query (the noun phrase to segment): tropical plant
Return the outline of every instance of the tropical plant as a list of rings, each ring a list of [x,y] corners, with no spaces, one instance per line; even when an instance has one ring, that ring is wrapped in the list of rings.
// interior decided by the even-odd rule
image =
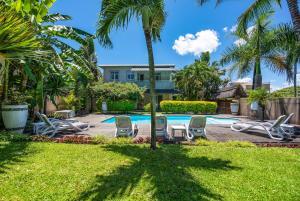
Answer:
[[[224,82],[221,78],[222,75],[224,75],[224,71],[219,70],[216,63],[210,64],[210,57],[209,53],[203,53],[200,60],[196,60],[193,64],[187,66],[182,70],[178,71],[173,78],[175,82],[176,88],[180,90],[181,94],[181,99],[188,100],[212,100],[216,98],[220,86],[222,86]]]
[[[152,43],[154,41],[160,40],[160,34],[163,27],[165,23],[166,14],[163,0],[103,0],[101,9],[99,17],[98,25],[96,34],[99,39],[100,43],[106,47],[112,47],[112,43],[110,39],[110,34],[113,28],[126,28],[132,18],[136,18],[142,22],[142,26],[146,42],[148,54],[150,81],[151,110],[151,148],[156,149],[155,117],[156,112],[155,81],[155,66]]]
[[[274,32],[271,28],[269,24],[268,18],[272,13],[265,13],[258,17],[254,26],[249,28],[246,35],[241,35],[237,32],[235,33],[240,39],[240,44],[234,45],[226,50],[223,54],[220,62],[223,65],[227,64],[232,63],[229,69],[229,74],[236,70],[239,77],[243,77],[244,76],[253,70],[253,89],[260,88],[262,84],[261,63],[264,63],[268,68],[274,72],[279,73],[286,73],[288,81],[292,76],[292,70],[288,64],[287,64],[284,56],[280,50],[272,45],[275,38]]]
[[[267,101],[270,97],[270,95],[268,91],[265,88],[261,87],[263,88],[258,88],[255,90],[253,90],[249,91],[248,98],[247,100],[249,104],[254,103],[252,102],[257,102],[260,107],[261,107],[262,111],[262,121],[264,120],[264,116],[265,108]]]
[[[273,43],[274,48],[278,48],[278,47],[284,51],[286,56],[286,61],[288,65],[292,68],[293,68],[293,73],[294,93],[294,97],[297,97],[297,65],[299,64],[300,60],[300,45],[297,38],[296,30],[289,24],[281,24],[274,30],[275,36]]]
[[[238,22],[239,20],[237,31],[238,29],[238,32],[246,34],[250,23],[256,20],[259,16],[272,10],[273,10],[274,3],[280,6],[281,6],[282,0],[253,0],[253,2],[243,14],[239,17]],[[298,37],[298,41],[300,41],[300,20],[299,5],[299,1],[297,0],[286,0],[292,20],[295,29]],[[197,0],[200,5],[202,5],[207,2],[209,1],[207,0]],[[224,1],[225,0],[216,0],[217,5]]]
[[[10,65],[14,62],[20,63],[27,59],[40,59],[44,58],[48,56],[49,52],[42,50],[42,42],[37,36],[37,32],[34,26],[30,22],[26,20],[19,14],[14,10],[0,2],[0,61],[1,65],[0,72],[3,82],[3,99],[7,99],[8,86],[9,80]]]
[[[10,6],[16,10],[17,12],[21,13],[23,17],[28,17],[33,23],[33,21],[37,22],[41,22],[43,21],[43,17],[47,15],[48,13],[49,8],[51,7],[56,0],[10,0],[2,0],[4,3]]]

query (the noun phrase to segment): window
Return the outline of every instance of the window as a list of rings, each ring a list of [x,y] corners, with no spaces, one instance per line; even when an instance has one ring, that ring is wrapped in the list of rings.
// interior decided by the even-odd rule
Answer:
[[[161,73],[156,73],[155,76],[156,81],[162,80],[161,79]]]
[[[144,74],[138,74],[138,80],[142,82],[144,81]]]
[[[111,71],[111,78],[110,76],[111,81],[118,81],[119,79],[119,72],[117,71]]]
[[[129,71],[127,73],[127,80],[134,80],[135,77],[133,72]]]

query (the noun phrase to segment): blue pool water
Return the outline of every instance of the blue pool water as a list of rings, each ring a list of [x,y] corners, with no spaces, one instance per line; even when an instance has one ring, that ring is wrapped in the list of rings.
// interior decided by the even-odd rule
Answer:
[[[170,115],[167,115],[168,123],[169,124],[188,124],[192,116],[188,115],[178,115],[174,116]],[[231,124],[239,121],[238,119],[230,118],[220,118],[209,116],[207,116],[207,124]],[[130,115],[131,121],[136,124],[150,124],[150,116],[148,115]],[[111,124],[115,123],[115,118],[113,117],[102,121],[102,123],[107,123]]]

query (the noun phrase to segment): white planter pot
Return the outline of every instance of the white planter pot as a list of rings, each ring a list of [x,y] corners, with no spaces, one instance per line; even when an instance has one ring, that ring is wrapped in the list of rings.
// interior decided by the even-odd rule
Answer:
[[[256,102],[252,102],[250,106],[251,110],[257,111],[259,106],[258,103],[259,102],[254,101]]]
[[[24,129],[25,128],[28,116],[28,105],[2,105],[2,117],[4,125],[7,130],[12,131],[19,133],[23,133]]]
[[[231,109],[231,113],[235,115],[238,114],[239,110],[239,103],[231,103],[230,107]]]
[[[105,113],[107,112],[107,103],[106,102],[102,102],[102,112]]]

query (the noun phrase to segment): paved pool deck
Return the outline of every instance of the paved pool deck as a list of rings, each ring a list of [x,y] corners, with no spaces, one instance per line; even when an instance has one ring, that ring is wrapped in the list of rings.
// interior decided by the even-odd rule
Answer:
[[[217,141],[247,141],[257,143],[262,143],[279,142],[269,138],[266,134],[259,132],[235,132],[230,129],[230,125],[220,125],[214,124],[216,125],[207,125],[206,129],[207,131],[207,136],[208,140]],[[76,117],[76,119],[82,122],[87,122],[91,125],[91,129],[78,134],[87,134],[92,136],[101,135],[112,138],[114,136],[115,128],[115,124],[102,123],[103,120],[113,117],[115,115],[92,114],[80,117]],[[150,136],[150,124],[138,124],[139,130],[138,136]],[[250,121],[247,117],[228,115],[210,115],[213,116],[225,118],[236,118],[242,121]],[[296,143],[300,143],[300,135],[299,135],[290,142]],[[171,133],[170,124],[168,133]],[[177,133],[177,134],[178,137],[181,134]]]

